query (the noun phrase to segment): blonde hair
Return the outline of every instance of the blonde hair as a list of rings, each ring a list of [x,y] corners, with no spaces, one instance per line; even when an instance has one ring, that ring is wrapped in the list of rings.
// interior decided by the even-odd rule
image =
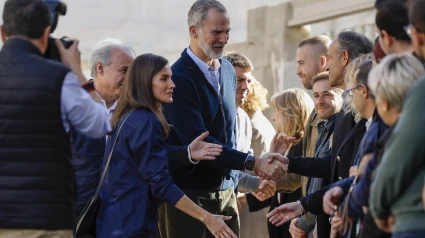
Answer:
[[[267,89],[262,86],[260,82],[254,79],[251,80],[249,93],[241,106],[244,111],[248,113],[252,113],[258,111],[262,111],[269,107],[268,103],[267,102],[267,97],[268,93]]]
[[[281,116],[285,119],[283,123],[276,128],[278,131],[283,132],[289,136],[292,136],[296,138],[295,144],[299,142],[303,138],[304,134],[305,125],[306,125],[309,117],[313,110],[314,106],[313,100],[311,98],[305,91],[299,88],[292,88],[287,90],[286,90],[281,94],[273,96],[271,100],[271,104],[273,108],[276,112],[281,113]]]
[[[371,53],[367,54],[363,54],[356,58],[348,64],[345,73],[345,78],[344,80],[347,85],[352,79],[353,81],[355,74],[356,70],[357,71],[360,64],[367,61],[371,61],[373,59],[373,55],[374,54]],[[356,123],[360,121],[362,117],[356,107],[353,100],[348,94],[348,93],[343,94],[343,99],[345,103],[343,103],[343,109],[344,109],[346,113],[352,113],[353,116]]]

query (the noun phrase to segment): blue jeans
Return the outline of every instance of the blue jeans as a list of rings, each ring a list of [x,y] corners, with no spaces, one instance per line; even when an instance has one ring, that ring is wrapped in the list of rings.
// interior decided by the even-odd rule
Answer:
[[[401,232],[393,234],[392,238],[424,238],[425,236],[425,230],[419,230],[421,231],[417,231]]]

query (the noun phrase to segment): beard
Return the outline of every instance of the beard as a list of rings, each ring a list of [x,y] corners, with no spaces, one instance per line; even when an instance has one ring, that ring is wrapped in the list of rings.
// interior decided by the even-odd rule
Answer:
[[[207,45],[207,43],[205,43],[203,33],[204,32],[200,31],[200,35],[198,41],[198,45],[200,48],[209,58],[214,59],[218,59],[222,58],[224,54],[224,50],[218,53],[215,52],[211,46]],[[212,46],[223,46],[224,49],[224,45],[219,43]]]

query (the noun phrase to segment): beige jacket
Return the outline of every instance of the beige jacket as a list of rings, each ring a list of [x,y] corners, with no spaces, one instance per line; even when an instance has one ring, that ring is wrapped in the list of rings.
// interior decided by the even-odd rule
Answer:
[[[270,148],[271,143],[276,132],[272,124],[264,115],[261,111],[257,111],[253,113],[248,113],[251,120],[252,128],[252,134],[251,147],[254,153],[254,156],[260,156],[268,152]]]
[[[318,124],[323,120],[317,117],[317,114],[313,111],[308,120],[307,125],[305,129],[305,133],[303,143],[303,156],[306,157],[313,157],[315,156],[316,146],[316,142],[318,138]],[[302,179],[302,196],[306,196],[306,189],[308,181],[308,177],[303,176]]]

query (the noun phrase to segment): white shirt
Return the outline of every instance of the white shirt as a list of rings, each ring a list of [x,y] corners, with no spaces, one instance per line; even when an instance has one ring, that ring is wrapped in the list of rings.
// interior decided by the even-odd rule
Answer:
[[[108,115],[108,121],[110,121],[113,115],[113,113],[117,105],[118,101],[117,99],[108,109],[107,107]]]
[[[369,118],[365,124],[366,128],[366,132],[367,131],[372,123],[372,118],[373,117]]]

